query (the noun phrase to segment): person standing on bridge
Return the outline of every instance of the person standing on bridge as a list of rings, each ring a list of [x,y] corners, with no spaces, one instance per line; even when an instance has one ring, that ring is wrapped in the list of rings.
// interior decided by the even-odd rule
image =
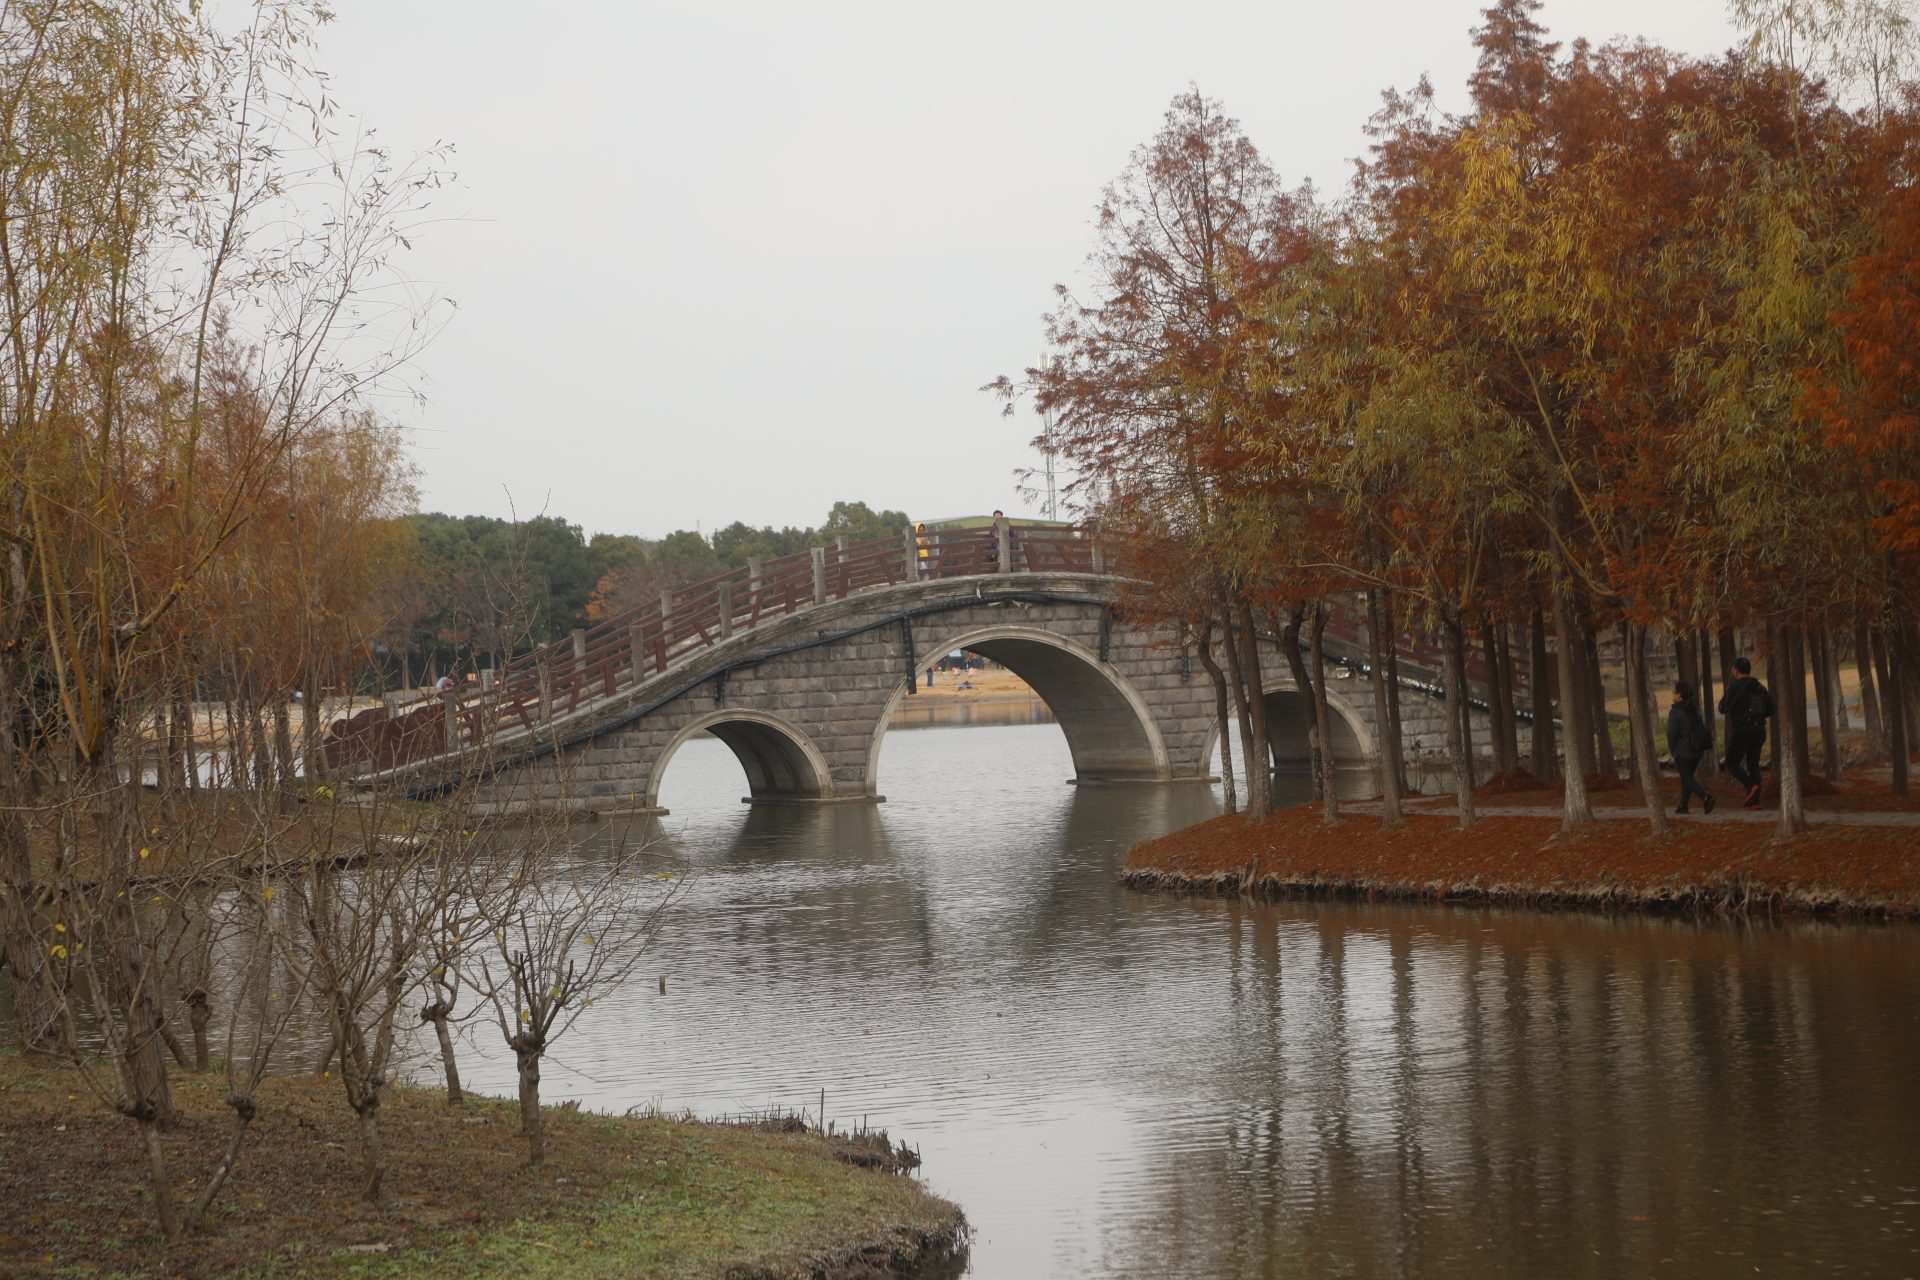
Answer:
[[[1680,774],[1681,790],[1677,814],[1688,814],[1691,795],[1701,796],[1704,814],[1712,814],[1718,800],[1696,778],[1696,771],[1704,754],[1712,745],[1712,738],[1696,705],[1692,685],[1683,680],[1676,682],[1666,728],[1668,747]]]
[[[1775,713],[1774,700],[1764,686],[1751,675],[1751,662],[1746,656],[1734,659],[1734,668],[1739,674],[1721,698],[1717,707],[1728,723],[1725,763],[1727,770],[1747,792],[1743,808],[1752,810],[1761,808],[1762,784],[1760,758],[1766,739],[1766,723]]]

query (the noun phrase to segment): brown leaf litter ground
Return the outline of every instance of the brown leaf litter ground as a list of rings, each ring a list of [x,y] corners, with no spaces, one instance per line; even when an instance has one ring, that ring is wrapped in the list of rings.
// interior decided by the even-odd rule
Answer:
[[[1592,796],[1598,823],[1572,834],[1563,834],[1558,788],[1512,787],[1511,779],[1475,796],[1480,820],[1462,830],[1452,800],[1412,801],[1402,822],[1383,827],[1378,803],[1345,806],[1345,819],[1329,828],[1318,805],[1290,806],[1262,822],[1223,816],[1133,847],[1122,880],[1137,889],[1214,892],[1241,891],[1606,906],[1664,906],[1751,910],[1856,912],[1894,917],[1920,914],[1920,826],[1910,825],[1920,802],[1890,796],[1884,777],[1854,776],[1832,794],[1809,797],[1807,810],[1857,823],[1882,814],[1897,827],[1822,823],[1786,841],[1776,839],[1773,816],[1740,813],[1738,796],[1723,788],[1714,820],[1670,814],[1678,799],[1678,781],[1662,779],[1673,830],[1666,838],[1651,838],[1637,783]]]

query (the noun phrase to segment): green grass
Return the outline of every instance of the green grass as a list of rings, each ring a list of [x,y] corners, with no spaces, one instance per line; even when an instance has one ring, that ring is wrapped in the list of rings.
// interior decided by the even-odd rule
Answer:
[[[513,1101],[478,1097],[451,1109],[436,1090],[398,1087],[381,1104],[386,1200],[377,1208],[359,1199],[358,1129],[335,1080],[296,1075],[266,1082],[244,1154],[203,1229],[168,1247],[155,1231],[144,1154],[135,1129],[88,1096],[72,1067],[0,1052],[0,1162],[11,1199],[0,1219],[0,1275],[154,1278],[190,1275],[281,1277],[725,1277],[732,1280],[813,1275],[858,1260],[903,1268],[962,1241],[960,1211],[907,1178],[844,1164],[820,1137],[659,1116],[615,1117],[563,1108],[545,1109],[548,1160],[528,1167]],[[179,1198],[187,1202],[216,1164],[231,1122],[220,1080],[180,1074],[173,1083],[183,1122],[163,1138]],[[354,1251],[385,1244],[385,1253]]]
[[[485,1226],[477,1231],[443,1230],[382,1254],[336,1251],[327,1255],[299,1254],[272,1261],[253,1273],[264,1276],[417,1277],[539,1276],[567,1280],[607,1277],[805,1276],[868,1249],[908,1265],[924,1242],[951,1235],[956,1216],[950,1206],[931,1197],[909,1180],[857,1169],[829,1158],[816,1138],[663,1120],[612,1120],[586,1116],[607,1158],[618,1159],[599,1198]]]

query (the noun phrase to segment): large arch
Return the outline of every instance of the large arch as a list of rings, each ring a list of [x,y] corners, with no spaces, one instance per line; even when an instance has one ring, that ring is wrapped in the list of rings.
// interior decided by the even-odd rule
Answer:
[[[1039,627],[997,626],[941,637],[922,658],[963,650],[979,654],[1012,669],[1042,698],[1066,736],[1076,775],[1073,781],[1085,783],[1166,781],[1172,777],[1167,750],[1150,709],[1132,684],[1085,646]],[[894,712],[908,688],[904,679],[895,689],[878,718],[869,752],[867,783],[869,792],[876,791],[881,746]]]
[[[660,787],[670,761],[684,743],[702,730],[712,733],[730,748],[747,774],[750,798],[756,801],[824,800],[834,798],[833,776],[822,754],[804,731],[778,716],[742,709],[722,709],[697,718],[684,727],[660,753],[649,772],[646,799],[647,807],[658,807]]]

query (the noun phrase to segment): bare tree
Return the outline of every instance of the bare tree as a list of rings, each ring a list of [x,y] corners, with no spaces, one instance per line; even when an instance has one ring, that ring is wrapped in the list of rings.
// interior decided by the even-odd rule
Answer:
[[[494,877],[488,895],[478,901],[482,932],[469,959],[476,985],[489,1000],[505,1045],[516,1055],[522,1127],[530,1164],[542,1163],[546,1154],[539,1095],[542,1061],[554,1044],[599,999],[629,980],[657,931],[664,913],[685,881],[671,872],[648,875],[642,868],[641,850],[621,843],[596,849],[575,848],[562,825],[532,823],[519,830],[520,847],[502,856],[509,874]]]

